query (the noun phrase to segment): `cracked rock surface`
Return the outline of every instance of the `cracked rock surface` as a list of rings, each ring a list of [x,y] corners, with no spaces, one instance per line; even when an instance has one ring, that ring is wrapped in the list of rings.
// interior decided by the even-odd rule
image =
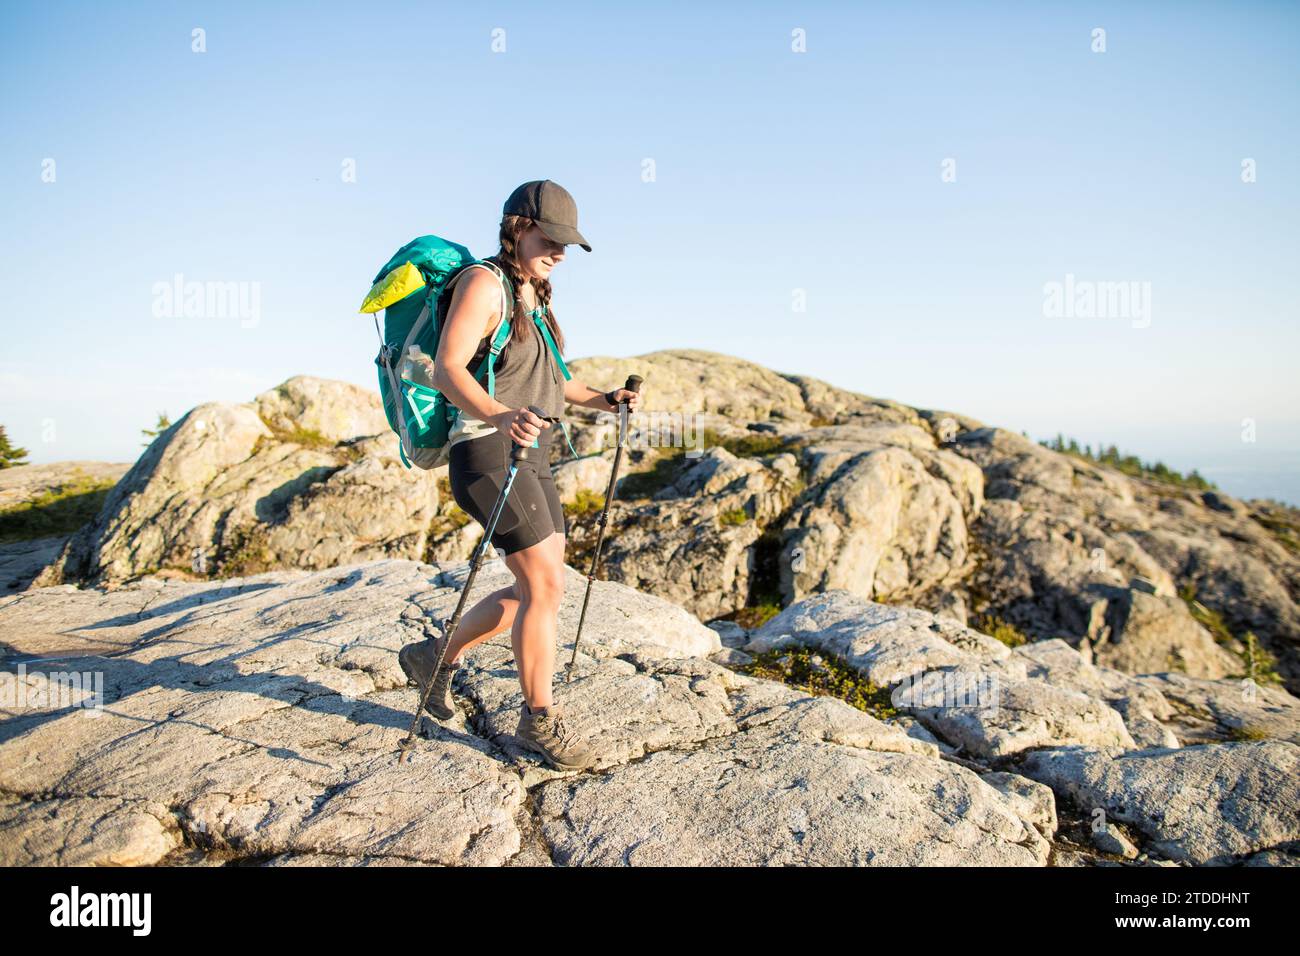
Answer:
[[[1209,680],[1175,672],[1133,675],[1092,661],[1060,639],[1008,647],[942,616],[870,602],[844,591],[831,591],[797,602],[750,635],[747,651],[760,652],[805,646],[833,653],[890,693],[904,720],[917,719],[950,758],[984,768],[983,781],[1021,802],[1019,815],[1048,835],[1056,831],[1060,805],[1087,819],[1098,808],[1144,835],[1151,863],[1298,865],[1300,853],[1300,702],[1283,688],[1234,679]],[[1116,859],[1132,858],[1126,839],[1117,838],[1102,846]],[[1057,866],[1080,858],[1071,849],[1058,853]]]
[[[1123,752],[1078,747],[1039,751],[1028,756],[1020,772],[1051,786],[1058,794],[1067,794],[1082,806],[1103,809],[1112,818],[1134,825],[1151,840],[1151,847],[1171,859],[1197,865],[1237,863],[1251,854],[1284,845],[1294,850],[1300,831],[1300,748],[1288,742],[1269,740]]]
[[[653,456],[629,468],[664,470],[665,489],[626,504],[613,517],[608,576],[679,601],[706,618],[779,598],[784,606],[816,593],[841,588],[867,600],[920,607],[966,620],[998,618],[1036,640],[1063,638],[1101,664],[1130,673],[1178,671],[1211,681],[1242,673],[1251,633],[1277,660],[1277,670],[1293,693],[1300,693],[1300,512],[1275,502],[1238,500],[1223,492],[1164,483],[1049,449],[1018,434],[948,411],[922,409],[841,389],[808,376],[782,373],[728,355],[698,350],[666,350],[628,358],[591,357],[570,364],[586,381],[621,381],[630,371],[645,376],[642,408],[670,410],[682,420],[682,443],[701,458]],[[608,447],[608,419],[574,409],[575,443],[582,450]],[[739,463],[721,447],[729,442],[742,449]],[[644,533],[648,520],[665,530],[658,535]],[[1208,628],[1208,614],[1219,615],[1223,627]],[[704,428],[715,436],[699,443]]]
[[[619,382],[631,371],[645,377],[639,439],[626,455],[605,539],[602,575],[677,603],[706,620],[839,589],[871,601],[919,607],[988,629],[1014,627],[1032,640],[1063,639],[1097,663],[1132,674],[1179,672],[1205,681],[1276,670],[1291,692],[1300,694],[1300,511],[1272,501],[1238,501],[1224,492],[1131,475],[955,413],[913,407],[848,391],[807,376],[783,373],[725,354],[687,349],[620,358],[576,358],[571,369],[586,381]],[[156,439],[111,491],[100,514],[68,539],[0,551],[2,590],[66,583],[108,585],[156,573],[189,578],[240,577],[281,568],[319,569],[379,559],[464,560],[480,531],[448,495],[446,470],[407,470],[400,462],[376,392],[342,382],[297,375],[244,403],[210,402],[195,407]],[[575,405],[566,411],[580,459],[571,461],[566,442],[552,443],[557,487],[570,506],[570,561],[578,566],[613,464],[614,417]],[[31,489],[35,465],[6,471],[27,473],[15,487]],[[10,487],[0,480],[0,509]]]
[[[416,700],[396,662],[396,650],[453,609],[466,565],[379,560],[322,571],[283,571],[203,584],[148,577],[109,591],[54,585],[0,598],[0,625],[6,636],[5,671],[102,673],[103,708],[7,706],[0,714],[0,863],[25,865],[262,862],[271,865],[534,865],[676,863],[1045,864],[1054,819],[1031,780],[987,777],[943,757],[938,744],[837,701],[742,675],[707,659],[722,648],[718,634],[675,605],[613,583],[596,582],[572,682],[563,682],[586,581],[571,568],[560,618],[555,695],[601,750],[599,765],[581,773],[557,773],[512,743],[521,698],[507,632],[471,649],[455,681],[457,715],[444,723],[425,719],[410,763],[395,762]],[[474,599],[508,582],[503,564],[493,560],[479,573]]]

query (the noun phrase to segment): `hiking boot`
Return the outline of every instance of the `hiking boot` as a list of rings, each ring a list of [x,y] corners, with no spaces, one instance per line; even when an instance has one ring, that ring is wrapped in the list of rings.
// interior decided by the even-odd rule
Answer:
[[[532,711],[525,702],[521,707],[521,716],[515,735],[523,747],[541,754],[554,768],[562,770],[578,770],[587,768],[594,760],[594,753],[581,742],[580,738],[566,723],[561,705],[555,704]]]
[[[399,664],[409,681],[414,681],[423,695],[433,667],[446,643],[445,636],[434,639],[414,642],[403,646],[399,652]],[[425,711],[439,720],[445,720],[456,714],[450,687],[453,672],[461,666],[444,660],[425,705]]]

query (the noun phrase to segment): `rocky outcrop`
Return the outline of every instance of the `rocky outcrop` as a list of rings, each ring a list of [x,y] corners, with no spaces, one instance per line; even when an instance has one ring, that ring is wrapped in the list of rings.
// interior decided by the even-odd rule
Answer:
[[[1264,852],[1281,854],[1275,865],[1300,863],[1300,774],[1300,701],[1280,688],[1259,687],[1250,682],[1198,680],[1177,672],[1136,676],[1096,664],[1060,639],[1009,648],[948,618],[866,601],[845,591],[830,591],[794,604],[751,635],[743,650],[757,655],[805,645],[836,656],[874,684],[892,690],[890,701],[904,715],[918,719],[949,753],[1047,784],[1081,817],[1090,818],[1096,807],[1147,835],[1147,853],[1190,864],[1239,863]],[[1104,851],[1126,859],[1139,856],[1122,833],[1107,831],[1094,842]]]
[[[602,566],[610,578],[675,601],[706,620],[744,607],[758,566],[755,545],[766,527],[793,499],[798,475],[794,456],[786,454],[762,460],[738,458],[723,448],[714,448],[684,466],[674,482],[656,493],[649,503],[620,507],[618,529],[610,533],[602,553]]]
[[[844,590],[822,593],[794,604],[752,633],[743,650],[757,654],[792,646],[813,646],[837,656],[879,687],[893,686],[916,674],[966,664],[1016,678],[1025,677],[1025,664],[1014,659],[1008,646],[951,619],[923,611],[866,601]]]
[[[570,865],[866,865],[889,866],[956,865],[1032,866],[1045,864],[1050,846],[1037,830],[1030,812],[970,771],[934,759],[808,742],[766,726],[755,731],[732,735],[685,753],[659,752],[608,780],[584,776],[545,788],[538,801],[539,824],[558,861]]]
[[[1003,430],[980,428],[959,435],[953,448],[981,466],[987,480],[987,502],[976,528],[984,559],[966,586],[979,600],[1033,637],[1062,635],[1086,644],[1097,660],[1136,673],[1177,669],[1197,677],[1218,678],[1242,671],[1241,645],[1224,648],[1195,620],[1177,594],[1174,574],[1144,549],[1132,530],[1151,524],[1153,516],[1137,502],[1136,483],[1125,476],[1049,450]]]
[[[130,464],[83,461],[65,461],[54,463],[16,466],[0,469],[0,594],[24,589],[57,559],[77,522],[84,521],[98,510],[106,493],[130,468]],[[28,520],[36,510],[41,511],[43,520]]]
[[[152,864],[183,845],[182,830],[166,807],[149,801],[119,799],[114,797],[93,799],[81,798],[30,801],[0,793],[0,857],[7,866],[55,865],[60,866],[131,866]]]
[[[467,567],[386,560],[315,572],[284,571],[219,582],[185,582],[151,576],[108,590],[53,586],[0,599],[0,628],[13,637],[2,670],[39,682],[41,667],[102,673],[103,699],[28,707],[9,698],[0,712],[0,863],[107,865],[242,860],[275,865],[421,863],[444,865],[1037,865],[1086,863],[1098,852],[1133,862],[1292,864],[1298,860],[1296,700],[1273,688],[1233,712],[1220,685],[1175,674],[1135,677],[1093,664],[1061,640],[1011,648],[946,616],[882,605],[839,590],[800,601],[753,635],[746,649],[760,655],[806,644],[840,657],[891,690],[898,715],[883,717],[723,666],[721,636],[673,603],[609,582],[595,582],[572,683],[561,680],[586,587],[570,567],[559,627],[555,697],[598,748],[598,762],[584,773],[556,773],[513,740],[521,701],[508,632],[470,649],[454,681],[458,713],[447,722],[427,722],[410,764],[394,760],[416,696],[396,665],[396,650],[451,612]],[[1180,713],[1192,700],[1225,741],[1182,746]],[[1061,818],[1094,822],[1099,807],[1108,821],[1089,846],[1057,843]],[[995,680],[996,697],[963,701],[943,679],[967,672]],[[1127,734],[1127,714],[1139,711],[1173,738],[1169,747],[1141,743]],[[482,569],[474,593],[485,594],[510,580],[500,560]],[[1264,739],[1236,742],[1226,737],[1245,720]]]
[[[580,775],[553,773],[512,739],[521,701],[507,633],[476,647],[456,677],[457,717],[426,729],[414,763],[398,768],[392,755],[414,705],[394,652],[450,612],[480,530],[449,500],[444,473],[404,469],[374,392],[300,376],[243,404],[201,404],[156,439],[80,532],[0,548],[0,570],[18,592],[0,598],[2,677],[35,660],[104,676],[104,710],[0,705],[0,864],[127,864],[233,858],[286,866],[320,862],[470,864],[1080,864],[1102,851],[1111,862],[1290,865],[1299,860],[1296,773],[1300,701],[1270,680],[1269,652],[1293,689],[1300,685],[1300,523],[1293,509],[1129,477],[951,412],[915,409],[704,351],[572,362],[576,376],[599,384],[644,375],[644,407],[668,418],[637,417],[621,477],[573,683],[556,686],[571,716],[601,744],[598,765]],[[585,569],[614,456],[611,418],[572,408],[577,462],[556,442],[556,485],[568,506],[570,562]],[[755,657],[803,646],[834,658],[890,704],[869,712],[741,672]],[[556,665],[567,663],[586,581],[570,567]],[[1079,843],[1061,844],[1060,822],[1088,820],[1100,808],[1107,819]],[[485,592],[510,580],[494,560],[475,586]],[[32,669],[32,687],[50,688],[56,676]]]
[[[0,594],[25,589],[58,559],[69,539],[67,535],[9,542],[0,545]]]
[[[1184,742],[1214,742],[1271,738],[1286,741],[1300,746],[1300,700],[1280,688],[1256,685],[1244,680],[1204,680],[1177,673],[1164,673],[1122,678],[1132,691],[1152,695],[1156,699],[1166,702],[1161,720]]]
[[[1018,680],[961,667],[932,672],[894,693],[892,702],[918,717],[933,733],[961,747],[967,753],[986,759],[1002,757],[1046,746],[1066,743],[1137,748],[1119,712],[1097,699],[1036,680]]]
[[[459,527],[447,517],[453,503],[439,497],[438,473],[404,468],[375,393],[343,383],[299,376],[245,404],[209,403],[194,408],[155,440],[113,490],[98,517],[68,541],[58,560],[35,580],[38,586],[61,582],[112,583],[165,569],[191,578],[223,577],[275,568],[325,568],[352,561],[386,557],[423,558],[433,550],[439,535],[448,536]],[[456,541],[452,550],[464,550],[464,541]]]
[[[1059,687],[1044,680],[1028,678],[1027,662],[1001,643],[949,619],[914,610],[867,602],[844,591],[831,591],[797,603],[755,632],[745,651],[757,654],[792,645],[813,646],[839,657],[879,687],[893,688],[892,703],[920,720],[935,735],[979,758],[997,758],[1039,747],[1061,744],[1137,747],[1120,716],[1100,694],[1088,695],[1079,686]]]
[[[1177,672],[1134,675],[1095,663],[1060,639],[1010,647],[946,616],[867,601],[843,590],[821,593],[790,606],[765,625],[732,642],[749,654],[764,654],[795,647],[812,647],[836,657],[878,687],[891,689],[895,705],[920,718],[939,737],[982,757],[994,757],[1047,746],[1084,745],[1130,749],[1249,739],[1279,739],[1300,745],[1300,701],[1281,687],[1258,686],[1248,681],[1195,679]],[[977,691],[977,698],[952,703],[953,688]]]
[[[328,442],[341,443],[358,437],[388,434],[388,424],[374,392],[345,383],[299,375],[256,397],[254,405],[259,418],[272,432],[292,437],[296,433],[320,437]]]
[[[838,426],[807,431],[802,457],[808,484],[817,488],[791,517],[787,530],[786,553],[801,556],[783,589],[793,600],[828,587],[843,587],[867,597],[887,598],[922,593],[936,585],[956,582],[968,568],[967,520],[977,516],[983,501],[983,481],[978,468],[949,452],[938,450],[930,433],[916,426],[882,423],[869,426]]]
[[[1240,862],[1253,855],[1279,846],[1296,848],[1300,833],[1300,749],[1290,742],[1266,741],[1194,746],[1180,749],[1151,749],[1124,753],[1083,747],[1047,750],[1028,755],[1020,772],[1051,786],[1056,793],[1088,808],[1100,808],[1108,817],[1133,825],[1149,839],[1149,848],[1173,860],[1196,865],[1219,865]]]
[[[579,379],[618,384],[632,371],[644,377],[643,398],[607,531],[601,576],[670,599],[704,619],[762,618],[809,595],[841,589],[868,601],[921,607],[992,632],[1014,632],[1033,641],[1061,639],[1098,665],[1132,674],[1181,673],[1198,680],[1272,680],[1270,656],[1290,690],[1300,690],[1300,523],[1293,509],[1134,478],[951,412],[912,408],[715,353],[679,349],[626,359],[588,358],[570,363]],[[202,580],[282,567],[318,569],[361,559],[457,560],[467,557],[481,532],[449,498],[444,473],[403,469],[374,392],[299,376],[243,405],[210,403],[193,410],[154,443],[119,484],[97,519],[72,538],[36,583],[114,583],[157,571]],[[616,430],[611,416],[570,407],[574,444],[585,457],[571,462],[563,442],[554,443],[557,486],[569,507],[569,562],[586,569],[610,472]],[[12,556],[24,584],[39,553]]]
[[[1027,677],[1044,681],[1058,688],[1078,692],[1103,702],[1122,716],[1126,730],[1138,747],[1178,747],[1180,738],[1188,742],[1199,742],[1204,737],[1190,732],[1178,721],[1176,709],[1147,678],[1136,678],[1111,668],[1094,666],[1090,661],[1058,638],[1015,647],[1014,656],[1025,662]],[[1291,699],[1289,694],[1281,691],[1268,691],[1280,698]],[[1176,675],[1151,675],[1151,681]]]
[[[665,409],[681,418],[677,455],[655,446],[631,456],[628,467],[642,476],[621,485],[632,500],[617,510],[609,533],[617,541],[626,528],[637,528],[607,564],[607,577],[667,592],[705,616],[779,601],[783,606],[818,591],[841,588],[868,600],[916,605],[989,627],[1009,625],[1032,639],[1062,638],[1100,664],[1134,673],[1179,672],[1208,681],[1256,674],[1256,683],[1267,682],[1267,668],[1254,671],[1246,632],[1255,634],[1293,690],[1300,690],[1300,526],[1292,509],[1135,478],[951,412],[917,409],[849,392],[805,376],[783,375],[716,353],[679,350],[625,359],[584,359],[573,363],[577,375],[595,381],[613,381],[633,371],[645,377],[643,409]],[[775,498],[776,517],[740,536],[702,548],[694,564],[713,563],[727,583],[695,602],[681,585],[683,529],[698,530],[683,515],[710,509],[716,490],[678,491],[669,513],[646,506],[656,493],[640,494],[648,474],[667,486],[698,467],[698,455],[712,445],[725,447],[767,469],[782,455],[792,455],[799,470],[791,495]],[[610,419],[576,411],[578,441],[595,450],[610,444]],[[644,529],[657,523],[672,530],[662,545]],[[1222,618],[1222,628],[1191,612],[1193,605]],[[643,429],[656,434],[648,414]]]
[[[0,863],[97,865],[233,859],[282,865],[298,863],[559,864],[981,864],[1035,866],[1046,864],[1056,820],[1047,789],[1011,772],[986,776],[942,756],[939,747],[841,702],[738,673],[707,659],[722,648],[717,634],[674,604],[607,582],[595,582],[573,683],[556,682],[556,696],[600,749],[599,765],[579,774],[553,772],[512,740],[521,700],[506,632],[470,650],[455,680],[458,714],[444,723],[427,722],[410,764],[394,760],[416,701],[396,663],[396,650],[452,610],[466,567],[386,560],[315,572],[283,571],[224,581],[194,583],[149,576],[107,591],[53,585],[0,599],[0,628],[16,638],[3,668],[13,674],[21,661],[103,673],[103,709],[8,707],[0,716]],[[567,663],[583,595],[582,579],[571,568],[559,624],[558,668]],[[499,560],[485,564],[474,593],[488,593],[510,577]]]

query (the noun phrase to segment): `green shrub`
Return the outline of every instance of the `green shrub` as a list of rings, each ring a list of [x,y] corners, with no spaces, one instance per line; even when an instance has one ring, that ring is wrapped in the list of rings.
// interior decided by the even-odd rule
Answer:
[[[564,503],[562,508],[566,514],[575,519],[580,520],[594,516],[598,516],[604,506],[605,500],[604,496],[592,490],[583,488],[578,490],[573,501]]]
[[[269,550],[266,526],[258,525],[237,528],[227,538],[215,559],[210,565],[212,577],[244,577],[275,569],[278,565],[272,560]]]
[[[282,441],[294,443],[309,448],[334,448],[336,443],[315,430],[296,427],[292,430],[278,433],[277,437]]]
[[[1300,554],[1300,520],[1296,519],[1297,511],[1279,503],[1267,502],[1257,504],[1251,515],[1252,519],[1263,527],[1285,548],[1293,554]]]
[[[73,533],[97,515],[115,482],[111,480],[93,478],[76,472],[66,483],[38,494],[32,499],[0,512],[0,542],[19,541]]]
[[[728,526],[736,526],[745,524],[749,520],[749,516],[743,508],[737,508],[724,512],[718,516],[718,520],[721,525]]]
[[[724,444],[728,451],[740,457],[759,457],[779,453],[785,444],[780,437],[775,435],[754,433],[749,435],[733,437],[726,440]]]
[[[1254,633],[1248,630],[1243,638],[1245,646],[1242,655],[1246,676],[1252,679],[1258,684],[1267,684],[1282,685],[1283,679],[1277,668],[1277,658],[1263,647]]]
[[[754,660],[738,669],[749,675],[778,681],[816,696],[833,696],[883,721],[898,715],[891,702],[889,689],[877,686],[855,669],[833,654],[804,647],[787,647],[756,655]]]
[[[280,428],[263,417],[262,422],[269,431],[274,439],[280,442],[287,442],[310,448],[334,449],[338,443],[322,435],[318,430],[304,428],[297,426],[291,429]]]
[[[706,450],[711,447],[720,446],[738,457],[762,457],[780,452],[786,443],[777,435],[753,432],[742,435],[723,436],[715,430],[706,428],[702,437],[702,447]]]
[[[1235,741],[1253,741],[1269,739],[1271,735],[1266,729],[1253,725],[1244,725],[1240,727],[1232,727],[1228,729],[1228,738]]]
[[[361,460],[364,456],[364,454],[359,446],[359,442],[355,440],[350,440],[339,443],[334,449],[343,465]]]
[[[719,620],[730,620],[747,630],[753,630],[763,625],[780,613],[781,609],[778,603],[764,602],[759,604],[748,606],[721,616]]]
[[[1015,626],[1001,618],[986,612],[973,617],[971,626],[976,630],[989,635],[1012,648],[1029,643],[1029,638]]]
[[[601,533],[599,516],[604,507],[604,496],[592,491],[584,489],[578,492],[573,502],[564,504],[563,509],[568,519],[565,543],[565,563],[586,573],[590,568],[597,540]],[[608,559],[612,545],[617,539],[622,522],[636,520],[626,516],[626,509],[616,497],[604,531],[601,563],[596,572],[596,580],[608,580]]]
[[[655,460],[651,469],[627,474],[619,480],[617,495],[620,499],[633,500],[650,498],[660,490],[672,484],[679,476],[685,457],[685,449],[678,447],[672,448],[660,448],[655,450]]]
[[[1193,618],[1209,631],[1215,641],[1240,657],[1243,663],[1243,675],[1252,679],[1258,684],[1282,684],[1282,678],[1276,669],[1277,659],[1262,645],[1254,633],[1248,630],[1239,641],[1228,626],[1221,613],[1206,606],[1198,600],[1193,586],[1189,584],[1179,590],[1179,596],[1186,604]]]
[[[1193,618],[1208,630],[1216,642],[1222,645],[1231,646],[1235,644],[1235,638],[1220,613],[1207,607],[1197,600],[1194,587],[1187,585],[1179,591],[1179,596],[1186,604]]]
[[[471,517],[457,505],[452,504],[446,507],[445,512],[435,515],[431,522],[429,530],[430,537],[440,537],[464,527],[472,521]]]

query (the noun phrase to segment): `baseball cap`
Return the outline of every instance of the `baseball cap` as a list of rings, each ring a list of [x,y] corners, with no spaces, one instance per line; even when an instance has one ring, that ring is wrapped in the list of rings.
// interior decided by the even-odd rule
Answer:
[[[507,199],[503,207],[503,215],[517,215],[535,220],[543,233],[553,241],[565,244],[577,244],[590,253],[591,247],[577,228],[577,205],[570,193],[552,180],[528,181],[516,188]]]

